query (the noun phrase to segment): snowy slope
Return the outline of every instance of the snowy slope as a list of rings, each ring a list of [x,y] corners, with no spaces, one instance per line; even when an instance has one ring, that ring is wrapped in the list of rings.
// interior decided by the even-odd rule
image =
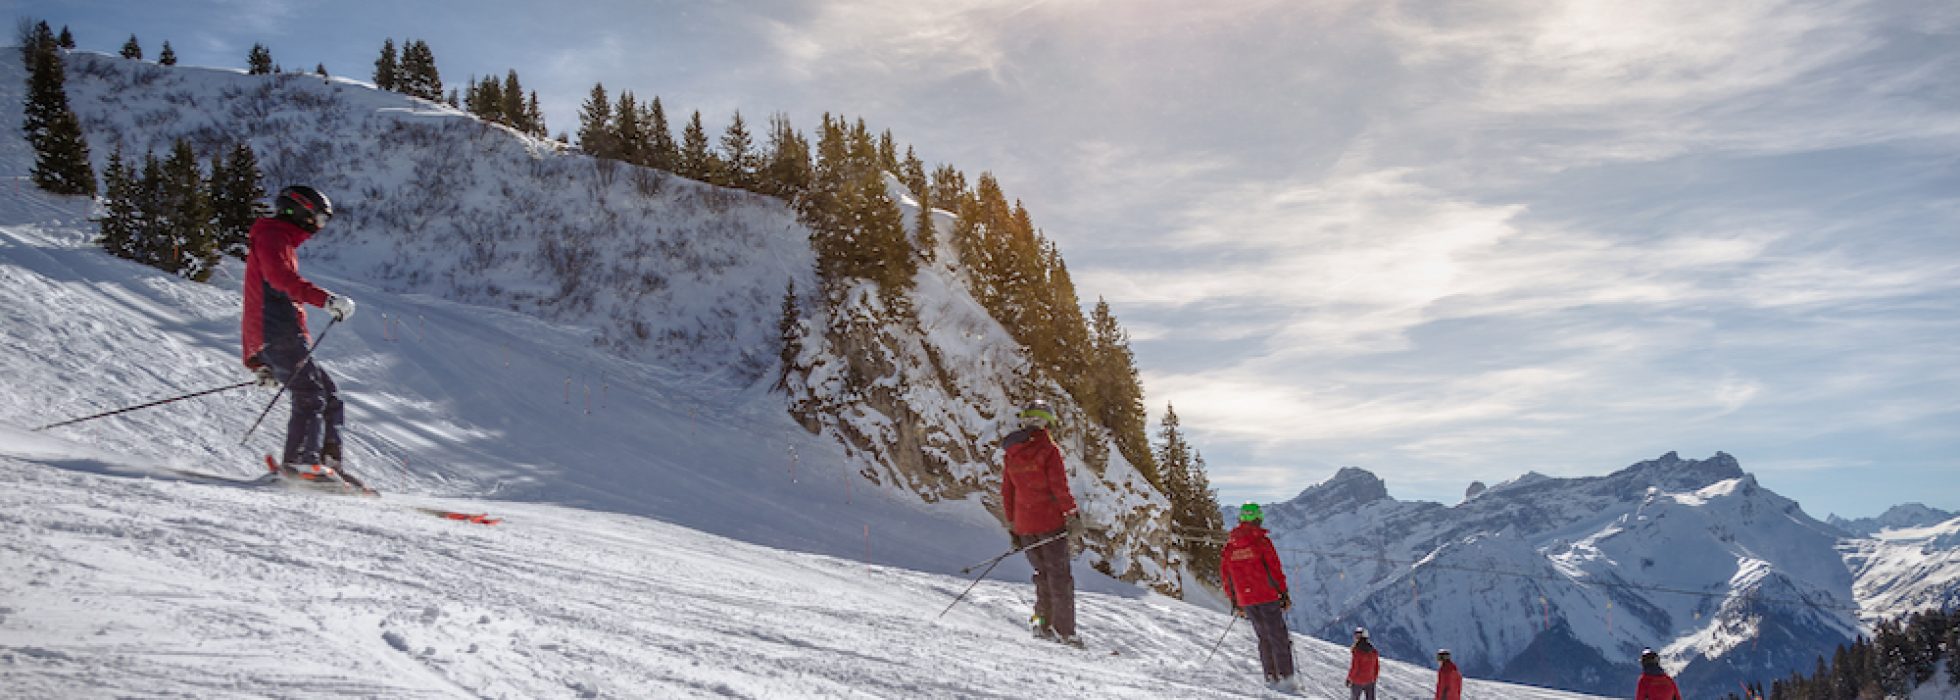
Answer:
[[[66,443],[6,430],[0,440],[44,454],[35,461],[0,456],[0,548],[9,564],[0,574],[0,687],[11,697],[159,696],[573,697],[1180,698],[1262,697],[1249,633],[1239,624],[1210,664],[1200,663],[1227,618],[1167,598],[1085,595],[1080,602],[1088,651],[1029,641],[1022,628],[1029,585],[987,582],[943,619],[934,619],[965,583],[962,579],[759,547],[652,520],[540,504],[439,501],[454,508],[494,508],[509,520],[496,528],[446,522],[397,509],[396,502],[102,475],[117,458]],[[1302,638],[1296,643],[1310,698],[1342,697],[1346,649]],[[1391,662],[1384,665],[1383,697],[1426,696],[1434,671]],[[1464,697],[1547,700],[1578,695],[1471,681]]]
[[[1344,639],[1352,625],[1367,626],[1388,655],[1421,660],[1437,647],[1449,647],[1469,674],[1597,692],[1616,692],[1643,646],[1659,649],[1686,687],[1698,695],[1725,691],[1741,679],[1761,680],[1809,669],[1817,654],[1862,632],[1854,575],[1839,550],[1842,531],[1807,517],[1796,504],[1763,488],[1728,454],[1688,461],[1671,453],[1599,478],[1556,479],[1534,474],[1496,486],[1455,506],[1394,500],[1381,480],[1361,469],[1347,469],[1288,502],[1270,505],[1267,521],[1297,589],[1293,625],[1329,640]],[[1873,566],[1918,582],[1946,563],[1908,556],[1898,547],[1872,551]],[[1928,566],[1912,570],[1898,559]]]

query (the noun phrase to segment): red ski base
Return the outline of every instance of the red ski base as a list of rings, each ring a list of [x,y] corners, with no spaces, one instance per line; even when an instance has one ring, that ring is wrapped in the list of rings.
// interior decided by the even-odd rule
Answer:
[[[323,465],[313,465],[310,470],[284,469],[276,458],[268,454],[264,457],[267,470],[276,477],[298,479],[299,483],[331,489],[338,486],[337,492],[379,498],[379,492],[363,485],[348,475]],[[414,507],[416,511],[436,516],[445,519],[484,525],[498,525],[503,520],[484,513],[468,513],[424,507]]]

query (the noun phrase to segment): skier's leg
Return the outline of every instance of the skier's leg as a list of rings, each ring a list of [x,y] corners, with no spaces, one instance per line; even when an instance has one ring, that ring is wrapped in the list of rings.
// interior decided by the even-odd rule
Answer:
[[[1057,633],[1063,636],[1073,636],[1076,632],[1073,579],[1069,558],[1069,542],[1065,537],[1042,546],[1047,566],[1044,575],[1050,599],[1051,622]]]
[[[318,462],[321,440],[322,420],[325,404],[321,383],[326,377],[310,360],[301,368],[300,363],[306,358],[307,345],[303,337],[295,335],[290,337],[271,338],[257,357],[268,366],[290,394],[291,410],[282,456],[282,464],[312,464]]]
[[[309,362],[309,369],[316,370],[323,391],[322,430],[322,448],[323,456],[330,454],[337,462],[342,458],[341,448],[342,444],[341,431],[344,419],[344,406],[337,393],[337,386],[325,370]]]
[[[1277,662],[1276,647],[1281,641],[1274,633],[1278,603],[1265,603],[1245,607],[1246,615],[1254,628],[1262,670],[1268,678],[1288,675],[1281,672]]]
[[[1038,625],[1044,629],[1052,629],[1051,601],[1043,574],[1045,567],[1039,548],[1028,548],[1024,553],[1033,570],[1032,581],[1035,590],[1034,615],[1039,620]]]

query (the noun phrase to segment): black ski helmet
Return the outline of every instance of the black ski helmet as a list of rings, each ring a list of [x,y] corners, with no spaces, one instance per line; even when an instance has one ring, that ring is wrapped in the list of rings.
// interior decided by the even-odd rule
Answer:
[[[310,232],[317,232],[334,214],[331,202],[326,196],[310,186],[300,185],[291,185],[282,189],[278,194],[275,201],[275,215],[288,220]]]

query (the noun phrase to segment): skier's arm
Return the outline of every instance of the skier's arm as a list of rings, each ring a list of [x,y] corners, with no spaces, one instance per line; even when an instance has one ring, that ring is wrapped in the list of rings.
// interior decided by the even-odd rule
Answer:
[[[1077,511],[1077,505],[1070,491],[1068,477],[1060,449],[1051,444],[1044,458],[1048,485],[1064,515]]]
[[[1014,479],[1007,473],[1004,462],[1002,474],[1002,500],[1003,512],[1011,533],[1013,529],[1015,494]]]
[[[285,237],[273,235],[253,236],[250,254],[259,260],[261,273],[267,284],[297,301],[315,306],[324,306],[329,296],[326,291],[316,286],[299,275],[293,264],[290,249],[284,245]]]
[[[1283,569],[1277,556],[1276,551],[1270,540],[1265,540],[1260,543],[1260,554],[1263,558],[1277,591],[1283,594],[1288,591],[1288,587]]]

